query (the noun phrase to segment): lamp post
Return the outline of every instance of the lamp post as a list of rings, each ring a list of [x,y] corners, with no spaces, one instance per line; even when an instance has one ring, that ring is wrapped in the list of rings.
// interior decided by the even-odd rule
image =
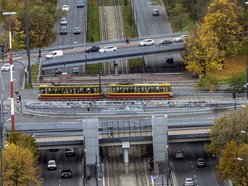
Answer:
[[[13,65],[12,48],[12,43],[11,26],[11,15],[15,15],[17,13],[15,12],[3,12],[3,15],[7,15],[8,16],[9,32],[9,56],[10,72],[10,91],[11,107],[11,125],[12,131],[15,131],[15,125],[14,108],[14,91],[13,74]]]

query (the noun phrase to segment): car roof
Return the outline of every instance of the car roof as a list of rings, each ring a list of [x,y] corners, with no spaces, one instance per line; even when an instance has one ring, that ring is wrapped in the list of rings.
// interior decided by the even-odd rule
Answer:
[[[190,177],[187,178],[185,178],[185,181],[192,181],[194,179]]]
[[[55,162],[55,160],[50,160],[47,162]]]

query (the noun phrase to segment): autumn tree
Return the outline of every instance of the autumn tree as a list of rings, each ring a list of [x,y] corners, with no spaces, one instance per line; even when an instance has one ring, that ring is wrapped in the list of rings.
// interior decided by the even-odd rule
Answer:
[[[18,132],[9,132],[8,135],[7,141],[10,143],[12,143],[16,145],[23,146],[21,147],[26,148],[30,150],[33,154],[36,159],[38,156],[38,152],[39,154],[38,150],[37,143],[36,145],[35,139],[32,135],[28,134],[26,134]]]
[[[34,158],[32,153],[29,149],[21,147],[21,146],[13,144],[10,144],[8,147],[3,150],[3,169],[4,185],[7,186],[22,186],[33,185],[37,186],[40,185],[38,170],[35,158]]]
[[[29,2],[28,6],[29,20],[29,25],[30,47],[35,48],[46,46],[55,40],[55,34],[53,29],[54,25],[65,13],[61,10],[57,9],[57,1],[33,0]],[[12,42],[14,49],[22,49],[26,47],[25,18],[24,9],[24,5],[23,1],[17,0],[7,1],[9,0],[0,0],[1,8],[2,6],[2,11],[15,11],[16,15],[11,17],[12,19],[12,31],[13,35]],[[0,18],[3,23],[3,27],[8,31],[8,20],[6,16],[0,15]],[[2,40],[6,43],[8,43],[6,38],[7,34],[1,36]]]
[[[191,36],[186,42],[186,53],[184,59],[186,65],[186,69],[194,73],[206,75],[207,72],[212,70],[221,69],[223,65],[224,58],[229,55],[235,55],[238,51],[242,45],[243,37],[243,24],[240,20],[242,13],[243,9],[238,5],[237,0],[212,0],[209,4],[205,15],[202,22],[198,24],[192,32],[190,36]]]
[[[234,141],[230,141],[227,145],[220,158],[220,162],[217,168],[219,175],[224,179],[230,179],[238,186],[248,186],[248,144],[238,144]]]
[[[243,23],[239,21],[241,17],[244,10],[238,5],[238,1],[236,0],[215,0],[211,1],[207,8],[207,12],[203,20],[203,27],[207,30],[211,31],[215,34],[213,35],[218,38],[218,41],[217,46],[219,50],[220,51],[224,52],[225,56],[229,55],[233,55],[237,54],[238,50],[241,48],[243,39]]]
[[[186,49],[184,57],[184,62],[186,65],[186,69],[193,73],[202,74],[206,76],[207,72],[211,71],[215,69],[218,69],[222,67],[223,56],[222,52],[218,50],[217,44],[219,41],[217,37],[215,37],[215,33],[211,31],[206,29],[203,24],[198,24],[192,31],[189,38],[187,38],[185,43],[186,47]]]
[[[219,154],[220,160],[218,167],[218,172],[220,176],[224,179],[231,179],[236,185],[241,186],[248,186],[248,133],[245,132],[248,131],[248,108],[244,108],[234,111],[233,113],[223,116],[220,118],[215,120],[211,128],[211,132],[209,134],[210,139],[211,143],[207,146],[207,150],[212,153]]]

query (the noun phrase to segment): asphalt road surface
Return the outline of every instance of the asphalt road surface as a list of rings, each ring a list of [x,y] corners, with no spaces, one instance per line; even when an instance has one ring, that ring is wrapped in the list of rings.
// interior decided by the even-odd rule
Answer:
[[[138,32],[140,36],[147,36],[149,39],[149,35],[158,35],[168,33],[168,34],[173,32],[170,24],[168,18],[166,11],[163,4],[159,1],[153,2],[149,0],[135,0],[134,2],[133,0],[134,6],[134,10],[136,17],[138,29]],[[179,71],[180,69],[181,63],[181,59],[179,54],[172,54],[170,55],[160,54],[158,55],[150,55],[145,57],[146,68],[149,69],[151,68],[150,72],[158,72],[161,67],[165,68],[167,68],[162,70],[167,70]],[[153,16],[152,14],[152,10],[157,8],[160,12],[160,16]],[[173,58],[175,62],[171,63],[167,63],[167,58]]]

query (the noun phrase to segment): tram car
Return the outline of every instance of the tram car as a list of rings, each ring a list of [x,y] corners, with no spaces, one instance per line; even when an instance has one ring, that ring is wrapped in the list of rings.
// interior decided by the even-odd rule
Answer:
[[[96,100],[104,98],[105,99],[112,99],[110,100],[119,99],[169,99],[173,98],[173,94],[172,87],[170,83],[158,83],[154,84],[122,84],[90,85],[39,85],[39,94],[38,99],[41,100]]]
[[[111,84],[107,85],[107,92],[106,97],[109,99],[171,99],[173,96],[172,88],[170,83],[165,83],[163,84],[129,84],[125,85],[119,84]]]

